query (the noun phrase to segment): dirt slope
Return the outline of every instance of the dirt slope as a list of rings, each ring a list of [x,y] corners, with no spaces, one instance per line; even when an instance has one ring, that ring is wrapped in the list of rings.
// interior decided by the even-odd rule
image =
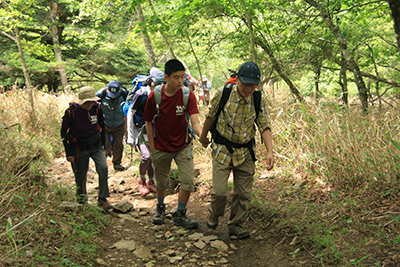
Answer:
[[[121,172],[114,172],[111,161],[108,157],[110,190],[111,196],[109,200],[111,204],[115,204],[127,201],[133,205],[133,209],[126,214],[111,212],[106,216],[110,222],[109,226],[103,230],[97,241],[99,256],[94,266],[236,266],[317,266],[309,254],[303,253],[291,254],[297,247],[289,245],[290,241],[279,235],[272,224],[265,228],[255,219],[249,220],[245,226],[251,233],[251,237],[244,240],[230,240],[226,225],[229,214],[229,203],[225,214],[216,230],[209,230],[206,225],[207,208],[209,203],[209,196],[210,184],[203,180],[205,174],[200,166],[198,170],[198,176],[196,190],[192,195],[188,207],[188,217],[197,220],[200,225],[198,229],[187,231],[174,226],[172,220],[166,219],[166,223],[162,227],[152,225],[151,220],[153,216],[156,203],[155,195],[150,195],[144,198],[137,192],[137,166],[132,165],[127,155],[122,164],[131,168]],[[63,157],[54,160],[51,170],[54,176],[61,175],[68,184],[73,185],[74,180],[69,163]],[[89,204],[94,205],[97,193],[97,180],[92,161],[88,177]],[[177,196],[172,189],[170,193],[166,198],[167,212],[173,212],[177,207]],[[118,249],[115,245],[124,240],[134,243],[134,249]],[[262,188],[262,181],[258,180],[254,188]],[[212,243],[219,240],[223,241],[217,246]],[[137,159],[138,154],[132,153],[133,157]],[[215,241],[208,242],[211,238]],[[172,218],[171,214],[166,218]],[[199,235],[204,237],[195,238]],[[144,249],[148,250],[147,255]]]

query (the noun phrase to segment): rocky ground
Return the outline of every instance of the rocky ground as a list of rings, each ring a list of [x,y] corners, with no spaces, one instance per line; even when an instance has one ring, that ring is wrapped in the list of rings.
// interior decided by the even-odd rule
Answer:
[[[272,227],[262,227],[257,220],[249,220],[245,226],[251,233],[251,237],[244,240],[230,239],[226,225],[229,214],[229,206],[217,229],[213,230],[208,229],[206,225],[207,208],[209,203],[209,196],[210,184],[206,182],[197,183],[196,190],[192,195],[188,207],[188,217],[197,220],[199,224],[199,229],[187,230],[173,225],[172,214],[177,207],[177,195],[173,185],[165,201],[168,213],[164,225],[154,225],[150,222],[154,214],[156,200],[154,194],[143,197],[139,194],[137,186],[137,166],[133,166],[128,158],[122,164],[128,167],[125,171],[115,172],[112,167],[111,159],[108,158],[109,170],[110,203],[120,208],[106,214],[110,223],[108,227],[103,229],[97,241],[99,256],[96,260],[95,266],[279,266],[317,266],[309,256],[301,257],[300,253],[293,257],[294,247]],[[69,163],[62,157],[55,160],[51,170],[53,176],[62,175],[72,186],[74,180]],[[95,205],[97,190],[97,175],[94,170],[94,165],[92,161],[88,177],[89,205]],[[197,169],[197,175],[201,177],[202,169]],[[133,153],[134,158],[140,156]]]

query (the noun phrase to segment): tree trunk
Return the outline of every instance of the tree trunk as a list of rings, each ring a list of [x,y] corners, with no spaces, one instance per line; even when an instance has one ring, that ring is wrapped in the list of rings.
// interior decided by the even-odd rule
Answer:
[[[136,6],[136,11],[138,16],[138,20],[141,26],[140,26],[144,42],[146,50],[148,60],[150,67],[156,67],[156,64],[155,57],[151,42],[146,28],[145,23],[143,12],[141,6],[141,4],[140,4]]]
[[[28,91],[29,103],[29,110],[32,124],[36,126],[36,119],[34,107],[33,90],[29,74],[29,71],[27,67],[24,55],[23,47],[22,46],[20,36],[20,31],[17,25],[14,29],[15,37],[15,41],[17,45],[20,58],[23,70],[25,80],[25,84]]]
[[[49,2],[50,10],[50,17],[52,21],[52,23],[49,27],[52,35],[54,50],[55,57],[57,62],[57,69],[60,75],[61,82],[63,89],[64,93],[68,91],[68,86],[67,75],[65,70],[63,66],[62,55],[62,53],[59,38],[59,33],[57,25],[56,26],[57,20],[57,12],[58,6],[56,2],[52,1]]]
[[[358,65],[352,56],[347,46],[347,43],[344,38],[339,28],[333,24],[331,18],[324,7],[320,4],[313,0],[305,0],[308,4],[316,8],[320,11],[320,15],[327,26],[335,36],[337,40],[349,67],[353,73],[356,85],[358,89],[360,101],[364,110],[368,110],[368,96],[367,89],[364,82],[360,69]]]
[[[163,35],[161,35],[163,40],[165,44],[166,45],[171,57],[171,59],[176,59],[176,57],[172,48],[165,35],[161,34]]]
[[[342,100],[347,107],[348,105],[348,95],[347,76],[347,72],[346,74],[347,66],[347,62],[344,58],[344,56],[342,53],[342,57],[340,73],[339,84],[341,85],[342,91]]]
[[[197,67],[198,67],[199,75],[200,79],[202,79],[202,75],[200,65],[200,63],[195,52],[192,44],[188,33],[186,33],[186,37],[187,37],[190,48],[193,55],[195,59]],[[203,91],[204,93],[204,89],[203,87]]]
[[[320,94],[319,89],[319,84],[321,72],[321,67],[322,63],[317,59],[316,58],[312,64],[314,74],[315,92],[315,101],[318,102],[320,96],[318,95]]]
[[[161,30],[160,33],[165,44],[169,52],[172,59],[176,59],[176,57],[172,48],[168,40]],[[148,0],[150,6],[152,10],[154,16],[157,16],[157,13],[155,11],[152,3],[151,0]]]
[[[394,23],[394,28],[396,36],[398,49],[400,53],[400,1],[398,0],[388,0],[389,6],[391,10],[392,16]]]
[[[252,56],[253,62],[257,64],[257,56],[255,48],[255,44],[254,35],[252,27],[252,19],[248,13],[246,9],[246,6],[243,0],[241,0],[241,2],[244,14],[242,15],[247,25],[249,31],[250,39],[250,50],[252,54]]]
[[[274,69],[279,75],[286,83],[289,87],[290,90],[300,102],[303,102],[304,100],[300,93],[296,87],[286,75],[282,69],[279,63],[276,59],[269,46],[269,45],[259,40],[255,42],[266,52],[266,53],[269,57],[269,59],[270,59]]]

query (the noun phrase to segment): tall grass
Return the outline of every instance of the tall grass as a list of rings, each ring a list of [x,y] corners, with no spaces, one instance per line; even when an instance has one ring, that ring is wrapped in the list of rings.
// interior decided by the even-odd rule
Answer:
[[[398,108],[386,107],[379,109],[372,106],[369,113],[362,112],[359,106],[350,108],[322,102],[318,104],[307,102],[303,104],[295,103],[288,105],[281,105],[277,104],[272,113],[274,146],[280,161],[286,164],[297,166],[297,171],[304,171],[316,176],[328,185],[341,188],[360,188],[372,187],[376,189],[399,182],[400,154],[400,124]]]
[[[94,237],[98,232],[98,227],[104,224],[104,218],[97,208],[89,208],[84,211],[79,210],[67,216],[56,207],[64,200],[73,199],[74,190],[60,183],[50,183],[46,175],[46,167],[52,158],[63,151],[60,136],[60,124],[62,115],[72,97],[68,95],[57,96],[40,92],[35,92],[34,102],[37,122],[30,121],[28,98],[26,92],[22,90],[14,90],[0,94],[1,107],[0,112],[0,238],[0,265],[27,266],[60,265],[64,263],[70,266],[90,266],[95,253]]]
[[[379,108],[371,106],[368,113],[362,112],[359,106],[340,106],[329,101],[293,103],[290,97],[281,94],[270,98],[274,151],[277,160],[274,179],[267,180],[265,187],[274,190],[266,200],[261,191],[254,191],[252,211],[258,214],[261,210],[267,215],[267,219],[274,218],[277,227],[288,243],[296,237],[300,245],[292,248],[297,254],[300,250],[309,256],[317,258],[322,266],[379,266],[396,262],[400,236],[398,232],[400,225],[399,205],[400,201],[400,125],[398,104]],[[306,185],[302,191],[292,186],[299,180],[305,181]],[[280,210],[284,215],[277,216]]]

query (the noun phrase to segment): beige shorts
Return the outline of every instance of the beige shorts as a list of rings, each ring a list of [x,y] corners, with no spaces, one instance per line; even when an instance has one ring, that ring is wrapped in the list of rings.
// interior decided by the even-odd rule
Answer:
[[[172,160],[173,158],[178,168],[179,174],[180,187],[186,191],[194,191],[194,168],[193,159],[187,157],[189,146],[186,147],[176,152],[171,153],[162,151],[157,149],[151,150],[151,157],[154,170],[155,177],[156,183],[156,188],[159,190],[165,190],[169,188],[170,172]]]

